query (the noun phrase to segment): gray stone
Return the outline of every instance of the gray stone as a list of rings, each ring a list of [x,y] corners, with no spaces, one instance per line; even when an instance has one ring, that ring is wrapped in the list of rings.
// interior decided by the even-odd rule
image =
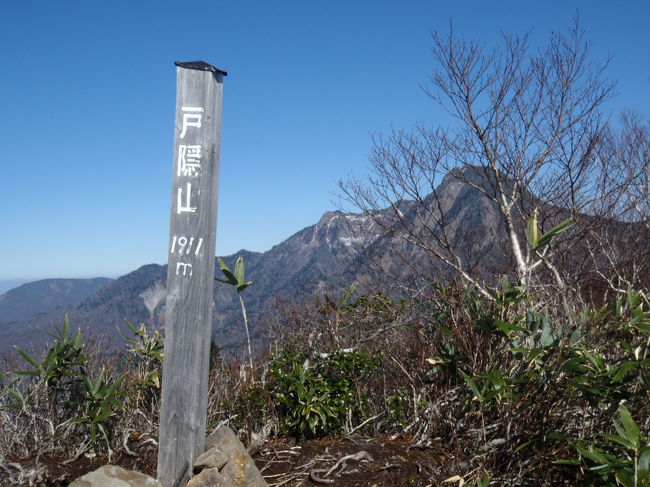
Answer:
[[[206,439],[205,446],[206,450],[216,447],[223,451],[233,451],[240,449],[246,450],[244,446],[232,430],[227,426],[221,426],[210,434]]]
[[[162,487],[159,481],[139,472],[131,471],[126,470],[118,466],[110,465],[106,465],[81,477],[72,482],[69,487]]]
[[[185,487],[269,487],[241,442],[230,428],[222,426],[206,438],[206,452],[199,457],[194,465],[195,476],[187,483]],[[106,465],[75,480],[69,487],[162,487],[159,481],[141,473],[126,470],[118,466]]]
[[[267,484],[250,456],[243,445],[231,429],[226,426],[222,426],[209,435],[206,441],[206,448],[208,451],[215,449],[228,459],[223,466],[219,468],[219,473],[229,481],[223,486],[233,487],[267,487]]]
[[[216,447],[212,447],[204,453],[198,457],[194,464],[194,471],[199,472],[205,469],[211,468],[215,468],[220,469],[227,463],[228,459],[227,455],[220,450]]]
[[[197,475],[190,479],[186,486],[187,487],[229,487],[233,484],[229,479],[219,473],[218,468],[206,468]]]

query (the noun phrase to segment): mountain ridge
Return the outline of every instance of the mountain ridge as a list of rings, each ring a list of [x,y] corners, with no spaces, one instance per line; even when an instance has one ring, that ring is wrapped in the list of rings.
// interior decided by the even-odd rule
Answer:
[[[242,295],[247,307],[253,343],[259,349],[266,344],[266,331],[277,316],[275,305],[280,297],[287,297],[297,303],[311,301],[315,294],[335,293],[357,281],[359,293],[390,289],[390,284],[407,282],[410,275],[417,274],[429,282],[443,282],[455,275],[453,270],[416,245],[406,245],[403,234],[382,228],[380,220],[400,217],[409,225],[413,235],[421,234],[427,245],[435,245],[436,228],[422,219],[421,209],[413,201],[403,200],[391,207],[371,213],[346,213],[339,210],[325,212],[316,223],[297,232],[265,252],[241,251],[223,258],[231,268],[238,256],[244,257],[247,278],[254,282]],[[167,265],[147,264],[106,284],[94,294],[78,302],[16,322],[0,325],[0,356],[6,354],[14,343],[24,348],[42,348],[48,338],[44,332],[60,325],[66,313],[74,327],[80,326],[102,342],[106,349],[120,345],[120,334],[114,328],[128,334],[124,321],[162,326],[164,316],[164,291],[167,273]],[[458,258],[474,272],[493,280],[511,265],[505,222],[493,200],[475,185],[479,183],[490,184],[475,168],[467,168],[465,174],[447,174],[430,197],[432,212],[442,212],[446,220],[446,236],[458,250]],[[213,291],[213,339],[223,349],[237,353],[243,351],[244,332],[238,295],[231,287],[215,281]],[[222,276],[215,259],[215,277]],[[421,281],[414,286],[427,285]],[[533,195],[528,196],[537,204]]]
[[[253,340],[259,344],[264,342],[262,327],[273,313],[272,303],[277,296],[298,294],[306,296],[334,281],[341,281],[346,274],[344,265],[351,260],[351,254],[360,252],[357,245],[363,238],[355,232],[346,215],[338,210],[324,213],[316,224],[306,227],[265,252],[241,251],[223,258],[231,267],[238,255],[244,258],[248,274],[254,282],[244,294],[253,328]],[[151,313],[145,304],[143,296],[157,286],[165,288],[167,265],[148,264],[107,283],[93,294],[77,302],[44,312],[34,314],[26,319],[0,324],[0,356],[11,353],[13,344],[32,350],[42,348],[49,338],[46,333],[61,325],[64,316],[68,314],[72,327],[79,327],[101,340],[115,341],[115,327],[126,333],[125,320],[135,323],[142,322],[160,326],[164,315],[164,303]],[[243,328],[236,292],[215,280],[214,290],[213,335],[219,345],[227,349],[235,349],[243,337]],[[215,260],[215,276],[219,277],[221,273]]]
[[[101,288],[113,280],[105,277],[96,278],[76,279],[57,278],[47,279],[28,282],[11,289],[0,295],[0,323],[4,323],[23,320],[35,314],[48,312],[58,307],[76,303],[98,292]]]

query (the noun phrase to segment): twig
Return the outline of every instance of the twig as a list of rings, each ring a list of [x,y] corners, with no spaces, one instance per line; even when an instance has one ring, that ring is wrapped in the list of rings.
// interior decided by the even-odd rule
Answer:
[[[82,443],[82,444],[77,451],[74,457],[71,458],[67,460],[61,462],[62,465],[66,465],[74,462],[78,460],[90,447],[91,443],[89,442],[87,443]]]
[[[345,456],[338,460],[336,464],[332,467],[330,469],[324,476],[328,476],[334,471],[342,464],[341,471],[345,469],[348,460],[353,460],[360,461],[365,459],[369,462],[374,462],[373,458],[368,452],[364,451],[360,451],[355,454]]]
[[[368,452],[364,451],[360,451],[355,454],[346,455],[337,461],[329,470],[325,469],[312,469],[309,474],[310,479],[314,482],[322,484],[332,484],[336,481],[333,479],[327,479],[323,477],[327,477],[335,471],[340,468],[340,470],[337,476],[341,475],[347,466],[347,461],[354,460],[358,461],[365,460],[372,463],[374,460]],[[317,475],[322,473],[324,473],[322,478]]]
[[[153,438],[149,438],[149,439],[143,441],[141,444],[142,445],[152,444],[152,445],[157,447],[158,445],[157,441]]]
[[[137,455],[135,452],[131,451],[128,447],[128,439],[130,435],[129,431],[125,431],[122,444],[123,450],[127,455],[136,457]]]
[[[7,463],[7,467],[11,467],[22,473],[23,471],[24,473],[24,468],[17,462]],[[9,473],[9,471],[6,467],[2,467],[5,471]]]
[[[363,338],[359,339],[355,345],[348,348],[344,348],[340,349],[333,353],[318,352],[312,354],[317,357],[322,359],[326,359],[334,355],[339,353],[343,354],[355,352],[364,342],[370,341],[394,328],[407,324],[409,320],[404,317],[395,321],[375,332]]]
[[[313,482],[321,484],[334,484],[336,480],[332,479],[326,479],[318,477],[317,474],[322,473],[327,471],[327,469],[312,469],[309,474],[309,477]]]
[[[356,431],[358,430],[371,421],[375,419],[376,419],[384,414],[384,412],[380,412],[380,413],[366,420],[359,425],[353,428],[351,431],[346,434],[346,436],[350,436],[351,435]]]
[[[211,431],[215,431],[217,430],[222,426],[229,423],[232,419],[234,419],[240,415],[237,414],[235,414],[219,422],[215,428]]]

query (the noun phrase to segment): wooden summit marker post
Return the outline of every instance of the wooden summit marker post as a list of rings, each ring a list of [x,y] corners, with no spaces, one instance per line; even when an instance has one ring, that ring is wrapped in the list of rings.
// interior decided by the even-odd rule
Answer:
[[[206,427],[209,356],[212,322],[212,310],[215,261],[217,203],[223,78],[227,73],[201,61],[184,63],[177,62],[177,90],[171,220],[168,267],[164,357],[158,462],[158,477],[164,487],[181,487],[191,474],[192,464],[204,450]]]

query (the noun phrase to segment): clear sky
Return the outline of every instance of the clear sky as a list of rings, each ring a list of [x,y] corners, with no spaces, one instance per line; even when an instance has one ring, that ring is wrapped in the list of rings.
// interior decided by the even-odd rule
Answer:
[[[0,108],[0,183],[0,279],[32,279],[52,277],[118,276],[147,263],[165,263],[168,242],[175,98],[175,60],[204,60],[230,73],[225,77],[217,253],[223,256],[244,248],[263,252],[318,219],[323,212],[334,209],[336,182],[350,173],[365,174],[371,135],[423,122],[445,122],[445,116],[421,90],[432,67],[430,30],[444,30],[453,18],[456,31],[493,45],[503,31],[520,32],[533,28],[533,43],[545,41],[550,31],[567,28],[578,9],[596,61],[613,56],[607,76],[618,81],[619,96],[607,107],[614,113],[629,107],[650,115],[650,2],[646,0],[620,1],[352,1],[247,1],[150,1],[26,0],[4,2],[0,11]]]

